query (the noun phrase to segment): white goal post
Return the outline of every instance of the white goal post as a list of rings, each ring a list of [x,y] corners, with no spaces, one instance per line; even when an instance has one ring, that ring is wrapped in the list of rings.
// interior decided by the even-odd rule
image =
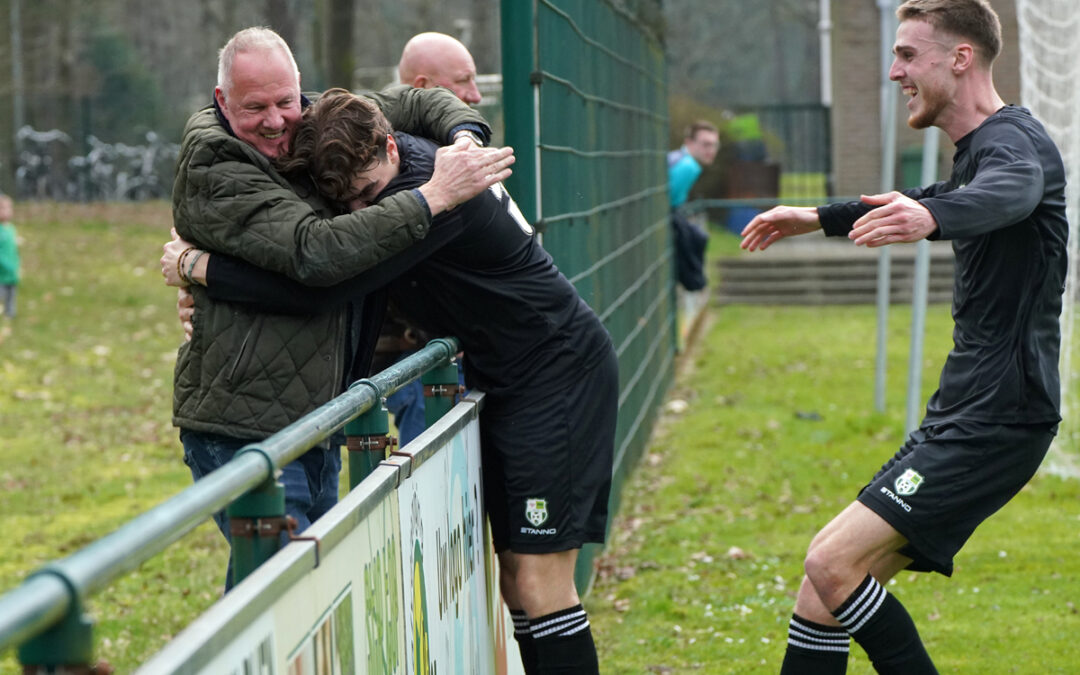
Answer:
[[[1061,320],[1062,333],[1061,372],[1063,422],[1046,467],[1051,471],[1080,477],[1080,420],[1074,419],[1080,411],[1080,378],[1076,372],[1079,335],[1077,330],[1078,266],[1080,211],[1080,60],[1074,47],[1076,37],[1080,32],[1080,0],[1016,0],[1020,49],[1021,101],[1044,124],[1061,151],[1067,174],[1067,215],[1070,225],[1068,249],[1069,270]]]

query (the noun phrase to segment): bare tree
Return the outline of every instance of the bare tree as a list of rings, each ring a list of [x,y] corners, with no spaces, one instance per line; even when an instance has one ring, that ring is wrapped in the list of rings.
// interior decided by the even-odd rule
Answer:
[[[265,12],[268,26],[274,30],[290,45],[294,45],[296,41],[296,33],[297,21],[292,2],[288,0],[265,0]]]
[[[351,88],[355,66],[355,57],[353,53],[353,30],[356,7],[355,0],[325,0],[324,9],[324,50],[323,59],[327,87],[338,87]]]
[[[712,0],[669,0],[664,4],[667,27],[666,43],[669,62],[670,91],[713,104],[733,106],[771,102],[804,102],[815,99],[819,95],[817,83],[819,76],[817,61],[806,54],[816,54],[817,0],[761,0],[757,2],[718,3]]]

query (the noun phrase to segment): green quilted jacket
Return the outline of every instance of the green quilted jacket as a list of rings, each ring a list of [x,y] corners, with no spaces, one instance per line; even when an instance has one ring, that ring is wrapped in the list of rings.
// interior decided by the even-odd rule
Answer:
[[[405,191],[362,211],[344,214],[319,196],[305,179],[278,174],[271,161],[229,133],[210,106],[191,116],[184,131],[173,194],[173,223],[181,237],[207,250],[227,253],[314,286],[330,285],[355,275],[424,237],[430,224],[430,214],[413,193]],[[259,441],[340,394],[344,377],[346,309],[307,316],[288,316],[257,312],[243,306],[211,300],[199,286],[193,286],[196,311],[192,339],[180,347],[175,368],[173,422],[174,426]],[[446,142],[455,126],[470,122],[490,133],[485,121],[445,89],[422,90],[400,85],[371,96],[395,128]]]

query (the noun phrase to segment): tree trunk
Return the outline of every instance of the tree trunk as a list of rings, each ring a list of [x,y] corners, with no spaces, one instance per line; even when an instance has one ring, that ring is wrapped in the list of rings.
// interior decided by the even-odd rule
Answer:
[[[355,9],[355,0],[325,0],[324,27],[324,45],[325,83],[327,87],[340,87],[351,89],[353,85],[353,74],[355,67],[353,32]]]
[[[290,0],[265,0],[265,14],[269,27],[279,34],[291,48],[295,50],[297,21]]]

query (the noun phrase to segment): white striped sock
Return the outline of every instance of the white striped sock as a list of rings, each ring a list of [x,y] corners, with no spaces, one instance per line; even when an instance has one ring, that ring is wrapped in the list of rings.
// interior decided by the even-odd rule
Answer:
[[[850,605],[842,606],[834,615],[850,634],[856,633],[876,612],[884,600],[887,592],[876,579],[868,575],[866,579],[851,596],[859,595]]]
[[[567,637],[589,627],[589,623],[585,611],[581,605],[577,606],[541,617],[530,622],[530,628],[534,639],[538,639],[551,636]]]
[[[833,630],[829,630],[824,626],[810,622],[797,616],[793,616],[789,624],[788,644],[794,646],[813,651],[838,652],[849,653],[850,638],[846,630],[841,627],[837,627]]]

